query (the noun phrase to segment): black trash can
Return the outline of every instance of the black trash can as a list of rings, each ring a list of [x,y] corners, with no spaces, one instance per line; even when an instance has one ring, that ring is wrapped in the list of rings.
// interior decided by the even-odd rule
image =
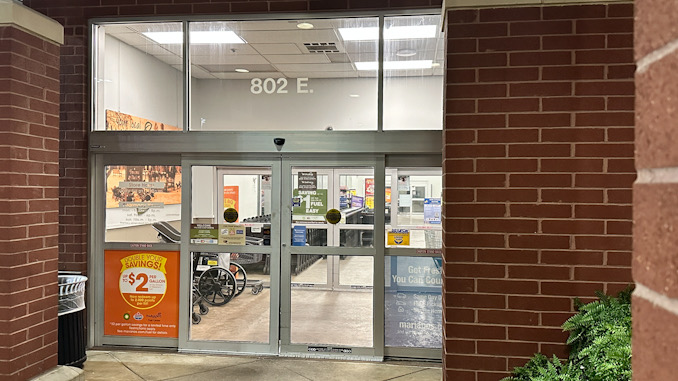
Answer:
[[[81,275],[66,275],[58,274],[59,295],[58,316],[58,364],[69,366],[82,367],[86,359],[85,313],[85,302],[84,300],[86,277]]]

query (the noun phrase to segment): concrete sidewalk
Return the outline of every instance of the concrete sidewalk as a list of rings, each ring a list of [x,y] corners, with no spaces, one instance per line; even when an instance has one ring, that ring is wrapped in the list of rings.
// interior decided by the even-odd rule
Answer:
[[[99,381],[120,380],[174,380],[178,381],[217,380],[260,380],[339,381],[348,380],[361,381],[365,380],[428,381],[437,381],[442,379],[441,365],[436,363],[389,361],[381,363],[275,357],[262,357],[165,353],[141,351],[115,351],[91,350],[87,352],[88,358],[84,365],[85,380]]]

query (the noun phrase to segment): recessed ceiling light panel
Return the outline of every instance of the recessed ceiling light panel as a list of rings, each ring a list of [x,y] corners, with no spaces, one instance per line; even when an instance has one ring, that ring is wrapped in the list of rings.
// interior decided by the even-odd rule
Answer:
[[[306,30],[315,28],[314,27],[314,25],[308,22],[301,22],[297,24],[297,28]]]
[[[396,56],[403,57],[409,57],[413,56],[417,54],[417,51],[414,49],[401,49],[396,52]]]
[[[191,44],[236,44],[247,43],[233,31],[192,31],[190,34],[190,40]],[[147,37],[161,44],[179,44],[183,43],[183,32],[144,32],[143,34]]]
[[[437,25],[418,25],[416,26],[396,26],[388,28],[384,30],[384,39],[407,39],[430,38],[436,37]],[[377,40],[379,36],[379,27],[368,27],[366,28],[340,28],[338,29],[344,41],[361,40]]]
[[[407,61],[384,61],[384,70],[396,70],[419,69],[430,69],[432,66],[432,60],[411,60]],[[355,63],[357,70],[373,70],[371,71],[378,70],[378,62],[374,61],[369,62],[357,62]]]

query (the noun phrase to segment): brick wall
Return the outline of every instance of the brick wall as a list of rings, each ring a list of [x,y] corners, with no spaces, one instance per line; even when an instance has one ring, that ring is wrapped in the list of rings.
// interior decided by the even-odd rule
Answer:
[[[633,273],[637,286],[633,299],[633,362],[634,380],[642,381],[675,379],[678,372],[678,365],[675,361],[675,350],[678,346],[678,234],[678,151],[675,146],[678,139],[676,100],[678,96],[678,4],[674,1],[636,0],[635,55],[637,62],[636,158],[638,171],[638,180],[634,187],[634,250]]]
[[[634,166],[633,4],[449,10],[447,16],[447,63],[444,165],[445,337],[444,369],[448,380],[497,380],[536,352],[566,357],[565,335],[559,327],[573,312],[573,296],[589,301],[597,289],[613,294],[631,283],[632,184],[636,176]]]
[[[87,55],[87,23],[90,18],[125,16],[197,15],[202,14],[301,12],[388,9],[440,8],[443,0],[271,0],[265,1],[201,0],[106,0],[94,2],[87,0],[56,1],[52,0],[23,0],[25,5],[46,15],[64,25],[65,42],[61,51],[61,119],[59,161],[60,186],[59,205],[59,269],[87,272],[87,134],[89,130],[87,71],[89,59]]]
[[[59,46],[11,26],[0,26],[0,147],[0,380],[24,380],[43,372],[57,364],[57,268],[58,211],[59,85]]]

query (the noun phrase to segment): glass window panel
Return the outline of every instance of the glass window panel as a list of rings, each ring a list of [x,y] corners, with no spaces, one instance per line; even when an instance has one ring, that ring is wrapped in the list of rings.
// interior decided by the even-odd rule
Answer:
[[[387,204],[390,208],[385,221],[387,247],[404,247],[438,249],[442,247],[442,172],[440,168],[406,168],[390,169],[386,171],[391,174],[386,181],[391,190],[387,189]]]
[[[296,254],[291,256],[291,263],[292,287],[304,287],[310,285],[327,285],[328,281],[327,273],[328,263],[327,256],[324,256],[312,254]]]
[[[371,287],[359,287],[355,288],[341,287],[295,287],[294,282],[291,293],[291,343],[308,344],[335,345],[365,347],[373,347],[373,293]],[[296,277],[304,275],[308,277],[321,279],[327,272],[326,266],[322,266],[322,262],[340,262],[341,273],[345,273],[341,278],[349,284],[360,285],[371,285],[371,279],[373,268],[372,258],[366,259],[348,256],[341,259],[336,256],[328,256],[317,262],[318,266],[310,266]]]
[[[369,288],[373,286],[373,277],[374,261],[373,257],[367,256],[341,256],[339,263],[339,283],[343,286],[349,286],[355,288]]]
[[[340,229],[340,247],[373,247],[373,230],[361,229]]]
[[[269,341],[270,305],[270,273],[268,267],[269,255],[263,254],[216,252],[192,252],[192,291],[191,295],[192,321],[190,332],[190,340],[213,341],[224,341],[266,343]]]
[[[100,25],[95,28],[96,61],[95,66],[95,122],[93,130],[142,131],[170,131],[183,129],[183,36],[181,23],[145,23]]]
[[[386,17],[384,21],[384,130],[442,130],[444,55],[444,44],[445,40],[440,23],[441,19],[440,15]]]
[[[442,258],[436,257],[386,256],[385,264],[385,346],[398,347],[441,348],[442,344]]]
[[[153,165],[111,165],[105,167],[106,175],[106,221],[105,242],[172,242],[177,244],[180,240],[182,174],[181,166]]]
[[[378,40],[370,36],[353,39],[344,36],[339,30],[362,31],[378,27],[378,18],[344,18],[340,19],[315,19],[303,20],[312,25],[311,29],[303,29],[289,20],[263,20],[194,22],[190,23],[191,37],[191,130],[230,131],[257,130],[377,130],[377,79],[375,70],[356,70],[358,62],[377,62]]]

